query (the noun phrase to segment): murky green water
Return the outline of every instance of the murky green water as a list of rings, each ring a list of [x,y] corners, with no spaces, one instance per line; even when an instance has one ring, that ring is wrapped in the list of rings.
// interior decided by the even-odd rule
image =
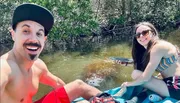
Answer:
[[[72,54],[64,53],[55,53],[51,55],[42,56],[41,59],[43,59],[47,65],[50,72],[59,77],[64,81],[67,83],[77,79],[82,79],[83,74],[84,72],[85,66],[91,63],[96,60],[101,59],[101,60],[106,58],[108,56],[106,56],[99,54],[97,55],[92,53],[92,54],[82,56],[77,53],[70,53]],[[123,67],[123,69],[119,70],[117,70],[118,74],[117,72],[116,78],[109,78],[104,85],[105,86],[98,89],[105,90],[119,86],[124,81],[128,80],[130,77],[129,75],[132,69],[129,67]],[[39,90],[35,97],[33,98],[36,100],[40,98],[51,90],[53,89],[47,86],[41,85],[40,84]]]

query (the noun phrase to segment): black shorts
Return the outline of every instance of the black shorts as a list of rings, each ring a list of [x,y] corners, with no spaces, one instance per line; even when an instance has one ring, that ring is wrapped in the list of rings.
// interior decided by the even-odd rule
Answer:
[[[178,100],[180,99],[180,76],[172,76],[174,77],[169,77],[162,80],[167,84],[167,85],[170,95],[170,97],[174,98]]]

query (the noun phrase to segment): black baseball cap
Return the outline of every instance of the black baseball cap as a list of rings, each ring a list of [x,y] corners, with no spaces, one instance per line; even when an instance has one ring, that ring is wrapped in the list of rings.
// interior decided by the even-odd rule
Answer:
[[[12,28],[15,30],[17,24],[22,21],[29,20],[34,21],[40,24],[44,27],[45,31],[45,36],[47,36],[47,35],[51,29],[54,23],[54,18],[50,11],[43,7],[35,4],[27,3],[25,4],[19,5],[14,11],[12,21]]]

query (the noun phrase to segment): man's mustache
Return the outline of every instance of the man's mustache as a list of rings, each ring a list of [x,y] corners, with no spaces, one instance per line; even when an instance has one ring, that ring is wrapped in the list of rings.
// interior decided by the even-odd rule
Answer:
[[[37,43],[33,43],[32,42],[28,43],[24,43],[24,46],[32,46],[41,47],[41,45]]]

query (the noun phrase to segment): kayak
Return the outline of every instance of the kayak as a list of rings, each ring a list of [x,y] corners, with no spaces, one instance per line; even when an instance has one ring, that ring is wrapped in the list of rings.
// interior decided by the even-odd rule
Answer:
[[[180,103],[180,102],[177,102],[179,101],[175,99],[170,97],[163,98],[163,100],[161,97],[161,100],[157,100],[157,97],[155,101],[154,99],[154,101],[150,100],[149,96],[150,97],[150,95],[152,96],[152,95],[156,95],[157,96],[157,94],[151,94],[147,96],[140,98],[140,99],[144,98],[143,99],[140,103]],[[122,97],[117,96],[116,93],[117,93],[122,89],[119,87],[118,87],[104,91],[104,93],[108,93],[108,94],[112,95],[112,98],[113,96],[115,100],[121,103],[125,103],[126,99]],[[75,103],[85,100],[81,97],[76,99],[71,103]],[[127,91],[127,95],[130,95],[132,93],[133,89],[129,90],[131,91]],[[137,98],[139,99],[139,97]]]

